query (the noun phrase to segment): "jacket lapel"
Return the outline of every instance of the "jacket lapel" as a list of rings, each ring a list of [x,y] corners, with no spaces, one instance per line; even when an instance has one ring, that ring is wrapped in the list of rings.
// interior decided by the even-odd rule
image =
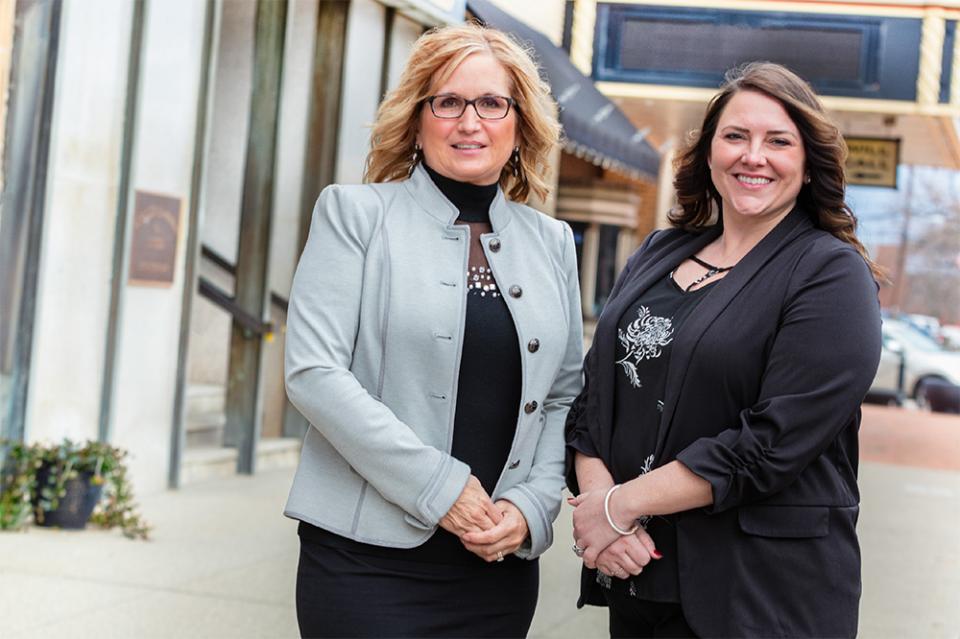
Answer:
[[[801,233],[812,227],[812,222],[805,211],[796,208],[773,229],[721,280],[708,292],[681,326],[674,340],[669,361],[666,387],[668,391],[654,455],[659,459],[663,449],[664,442],[674,415],[690,360],[703,334],[739,293],[753,278],[759,270],[779,253],[782,247],[790,243]]]
[[[592,344],[596,350],[594,361],[600,364],[600,370],[596,371],[600,378],[597,385],[601,388],[610,388],[611,392],[596,407],[599,419],[592,425],[600,431],[592,433],[592,439],[601,447],[598,451],[604,458],[609,459],[613,422],[613,392],[615,368],[611,363],[616,361],[616,345],[618,341],[618,325],[620,317],[639,296],[661,278],[666,276],[682,262],[715,239],[723,230],[718,226],[714,226],[695,236],[683,235],[661,247],[652,250],[650,256],[634,267],[631,280],[625,283],[621,291],[605,305],[597,324]]]

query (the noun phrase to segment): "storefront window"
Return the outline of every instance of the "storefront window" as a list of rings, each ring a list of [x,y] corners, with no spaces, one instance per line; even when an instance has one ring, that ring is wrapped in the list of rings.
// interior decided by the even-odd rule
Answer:
[[[617,249],[620,227],[612,225],[599,225],[598,257],[594,307],[594,315],[599,315],[609,296],[617,276],[616,265]]]
[[[576,222],[570,221],[568,223],[571,228],[575,245],[578,274],[582,282],[582,269],[583,255],[585,235],[588,228],[588,224],[583,222]]]

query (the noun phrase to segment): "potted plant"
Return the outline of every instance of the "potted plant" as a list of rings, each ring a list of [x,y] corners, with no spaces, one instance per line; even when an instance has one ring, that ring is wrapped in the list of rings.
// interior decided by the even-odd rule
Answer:
[[[32,515],[32,509],[30,498],[36,483],[35,464],[31,450],[21,445],[12,445],[0,439],[0,530],[18,530],[24,527]]]
[[[88,521],[103,528],[120,527],[124,535],[133,538],[148,539],[149,526],[137,513],[125,465],[126,451],[101,442],[89,441],[81,445],[67,439],[58,444],[50,445],[0,441],[3,462],[0,477],[0,529],[18,529],[24,527],[32,515],[35,525],[82,529]]]

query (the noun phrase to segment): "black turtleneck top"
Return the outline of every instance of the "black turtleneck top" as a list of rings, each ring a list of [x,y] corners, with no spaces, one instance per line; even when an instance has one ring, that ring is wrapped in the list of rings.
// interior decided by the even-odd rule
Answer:
[[[492,493],[507,461],[518,420],[522,381],[519,339],[513,321],[482,248],[480,240],[482,234],[491,232],[489,208],[498,190],[497,184],[481,186],[456,181],[441,175],[424,164],[428,173],[440,190],[459,210],[458,223],[470,226],[470,251],[468,271],[466,275],[467,306],[457,392],[452,455],[468,464],[488,493]]]
[[[467,464],[486,490],[491,495],[507,462],[518,420],[522,385],[519,338],[511,316],[483,251],[481,235],[492,231],[488,210],[499,189],[497,184],[481,186],[461,182],[445,177],[424,164],[424,168],[444,195],[460,211],[456,223],[469,226],[469,266],[465,275],[467,302],[458,383],[451,455]],[[441,528],[417,551],[421,558],[446,563],[484,563],[481,559],[464,548],[456,536]]]
[[[488,210],[498,191],[498,185],[473,185],[448,178],[423,165],[442,194],[460,211],[455,224],[469,226],[469,267],[464,275],[467,300],[458,383],[451,455],[467,464],[491,496],[508,460],[518,421],[522,386],[522,374],[519,338],[512,318],[488,263],[480,241],[481,235],[492,231]],[[330,546],[370,556],[434,563],[484,566],[486,562],[467,550],[455,535],[440,528],[421,546],[410,549],[393,549],[356,542],[301,522],[299,530],[302,537]],[[531,567],[534,563],[508,556],[505,563],[518,569]]]
[[[448,200],[456,207],[459,212],[457,223],[484,223],[488,226],[483,232],[489,232],[490,228],[489,208],[498,191],[498,184],[478,185],[462,182],[449,178],[437,172],[424,163],[423,166],[434,183]]]

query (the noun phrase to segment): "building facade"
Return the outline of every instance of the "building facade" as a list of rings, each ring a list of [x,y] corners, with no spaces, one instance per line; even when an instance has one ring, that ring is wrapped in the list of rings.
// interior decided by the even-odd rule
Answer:
[[[567,154],[592,172],[603,164],[631,173],[595,113],[626,127],[628,138],[637,132],[571,63],[563,51],[564,1],[544,0],[517,19],[516,3],[454,0],[252,0],[244,3],[227,0],[0,0],[0,76],[10,79],[4,122],[4,191],[0,219],[0,437],[25,440],[98,439],[129,449],[131,473],[138,490],[149,492],[214,476],[295,463],[306,422],[286,400],[282,375],[287,296],[318,192],[327,184],[361,182],[371,126],[381,97],[394,86],[415,40],[425,29],[474,17],[508,29],[550,64],[556,94],[568,84],[590,100],[572,103],[560,116],[568,130]],[[618,194],[620,222],[632,227],[631,199]],[[597,259],[592,229],[583,228],[586,251]],[[552,213],[561,201],[555,196],[538,206]],[[549,33],[532,30],[521,20],[524,15]],[[557,151],[554,181],[566,162]]]
[[[154,491],[211,476],[294,464],[306,423],[285,398],[282,375],[286,299],[315,198],[326,183],[360,183],[378,101],[395,85],[414,40],[427,28],[475,17],[512,33],[535,53],[551,85],[566,136],[555,162],[556,195],[538,206],[570,223],[576,237],[585,317],[597,316],[626,258],[646,233],[664,223],[673,196],[671,159],[730,65],[760,57],[801,66],[849,137],[898,140],[899,162],[960,168],[960,80],[956,32],[960,3],[754,2],[542,0],[521,5],[506,0],[199,0],[0,0],[0,88],[3,92],[3,198],[0,204],[0,436],[31,441],[69,438],[106,440],[131,451],[131,473],[139,491]]]
[[[132,475],[139,490],[152,491],[223,472],[245,472],[294,461],[305,424],[289,413],[281,379],[285,300],[317,192],[328,182],[360,182],[368,131],[381,95],[394,84],[412,43],[429,26],[464,20],[464,2],[431,0],[324,2],[320,0],[248,1],[6,0],[0,3],[0,75],[13,87],[5,101],[4,199],[0,214],[0,309],[0,436],[24,440],[101,439],[129,449]]]

